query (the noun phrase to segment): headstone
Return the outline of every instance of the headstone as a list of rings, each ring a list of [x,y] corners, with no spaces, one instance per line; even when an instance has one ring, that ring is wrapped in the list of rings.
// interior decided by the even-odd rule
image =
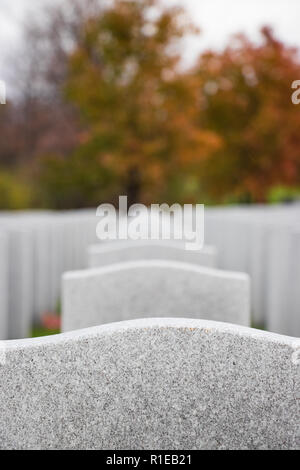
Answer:
[[[157,259],[178,261],[196,264],[202,266],[213,267],[217,267],[217,254],[216,249],[212,246],[204,246],[202,250],[198,251],[192,251],[185,249],[185,243],[173,241],[140,241],[128,241],[98,244],[89,247],[88,254],[88,267],[96,267],[105,266],[114,263],[147,259]]]
[[[66,273],[63,278],[62,313],[62,325],[63,331],[67,331],[94,326],[105,323],[145,317],[163,316],[198,318],[235,323],[248,326],[250,321],[249,304],[249,279],[247,275],[216,270],[179,262],[152,260],[115,264],[101,268]]]
[[[13,339],[26,338],[30,333],[32,322],[32,292],[34,288],[32,283],[33,279],[32,274],[33,265],[32,242],[31,236],[28,231],[20,229],[7,230],[9,239],[8,243],[9,269],[9,278],[8,293],[9,297],[8,332],[8,338]]]
[[[297,231],[296,229],[291,233],[292,241],[293,258],[291,261],[291,276],[289,304],[290,308],[289,325],[288,333],[292,336],[300,337],[300,291],[299,287],[300,273],[300,225]]]
[[[300,340],[238,326],[207,321],[170,319],[146,319],[112,324],[50,337],[4,342],[0,342],[0,449],[70,449],[191,450],[196,449],[299,450],[299,362]]]
[[[53,257],[53,253],[51,249],[51,233],[49,219],[44,220],[40,220],[35,224],[33,233],[34,247],[34,286],[35,284],[34,293],[34,303],[33,310],[34,322],[38,323],[43,315],[50,310],[51,298],[51,268],[50,270],[51,262],[51,254]]]
[[[252,323],[257,327],[266,327],[267,309],[267,305],[266,301],[267,293],[267,288],[269,272],[268,268],[269,266],[269,243],[271,227],[267,224],[263,224],[253,220],[249,225],[249,231],[250,241],[248,253],[249,253],[249,266],[247,271],[251,278],[251,292],[252,314]]]
[[[0,237],[0,339],[3,340],[8,338],[8,273],[8,240],[6,234],[1,232]]]
[[[269,331],[299,337],[300,335],[300,303],[299,290],[300,268],[300,231],[281,227],[274,230],[270,239],[269,250],[269,269],[270,274],[268,279],[267,302],[268,309],[267,316],[267,327]]]

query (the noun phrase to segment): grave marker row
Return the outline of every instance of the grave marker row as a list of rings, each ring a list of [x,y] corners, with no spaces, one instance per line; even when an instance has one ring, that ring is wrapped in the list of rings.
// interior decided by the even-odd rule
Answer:
[[[206,208],[205,231],[205,242],[217,247],[219,268],[247,272],[252,280],[251,289],[253,323],[279,333],[300,336],[300,322],[299,317],[300,305],[298,287],[300,204],[288,206],[241,206],[226,208]],[[60,279],[63,272],[74,269],[84,269],[87,265],[86,248],[97,241],[96,234],[97,219],[94,210],[81,210],[56,213],[49,211],[0,212],[0,233],[7,237],[6,254],[0,257],[1,270],[7,272],[7,279],[1,283],[7,286],[7,299],[1,297],[6,306],[1,308],[0,337],[7,337],[15,338],[27,336],[32,324],[32,317],[38,322],[44,312],[55,310],[60,297]],[[193,255],[185,255],[191,257],[188,263],[192,261]],[[4,268],[7,262],[8,269]]]

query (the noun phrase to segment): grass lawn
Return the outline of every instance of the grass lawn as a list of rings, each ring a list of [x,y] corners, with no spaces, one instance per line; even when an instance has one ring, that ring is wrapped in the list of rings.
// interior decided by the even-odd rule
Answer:
[[[51,329],[51,330],[46,328],[40,327],[34,327],[31,332],[31,337],[35,337],[48,336],[58,334],[60,333],[60,330],[55,330]]]

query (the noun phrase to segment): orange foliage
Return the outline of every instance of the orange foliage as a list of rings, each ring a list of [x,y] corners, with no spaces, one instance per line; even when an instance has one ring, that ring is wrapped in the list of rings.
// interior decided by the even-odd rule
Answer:
[[[199,124],[218,134],[224,142],[224,147],[207,161],[202,168],[202,182],[204,190],[215,200],[221,201],[226,199],[252,201],[265,201],[271,186],[280,185],[300,185],[300,108],[291,103],[291,83],[300,76],[300,68],[299,57],[296,50],[287,47],[276,39],[269,28],[262,29],[263,43],[255,46],[243,36],[237,36],[231,45],[222,53],[209,52],[201,56],[193,73],[197,75],[202,93],[202,101],[199,110]]]

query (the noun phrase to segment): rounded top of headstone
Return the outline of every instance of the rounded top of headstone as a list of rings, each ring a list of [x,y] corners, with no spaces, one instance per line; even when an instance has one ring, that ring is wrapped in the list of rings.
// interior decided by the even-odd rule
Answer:
[[[233,324],[206,320],[183,318],[161,318],[144,318],[133,320],[111,323],[93,327],[68,332],[52,336],[14,340],[0,341],[0,347],[7,349],[13,349],[37,347],[48,344],[57,344],[65,342],[74,341],[105,336],[109,336],[112,334],[125,332],[129,330],[136,330],[137,334],[141,330],[153,330],[164,329],[197,331],[206,334],[212,333],[217,337],[227,334],[233,335],[233,336],[259,340],[276,344],[289,346],[296,350],[300,349],[300,339],[295,338]]]

